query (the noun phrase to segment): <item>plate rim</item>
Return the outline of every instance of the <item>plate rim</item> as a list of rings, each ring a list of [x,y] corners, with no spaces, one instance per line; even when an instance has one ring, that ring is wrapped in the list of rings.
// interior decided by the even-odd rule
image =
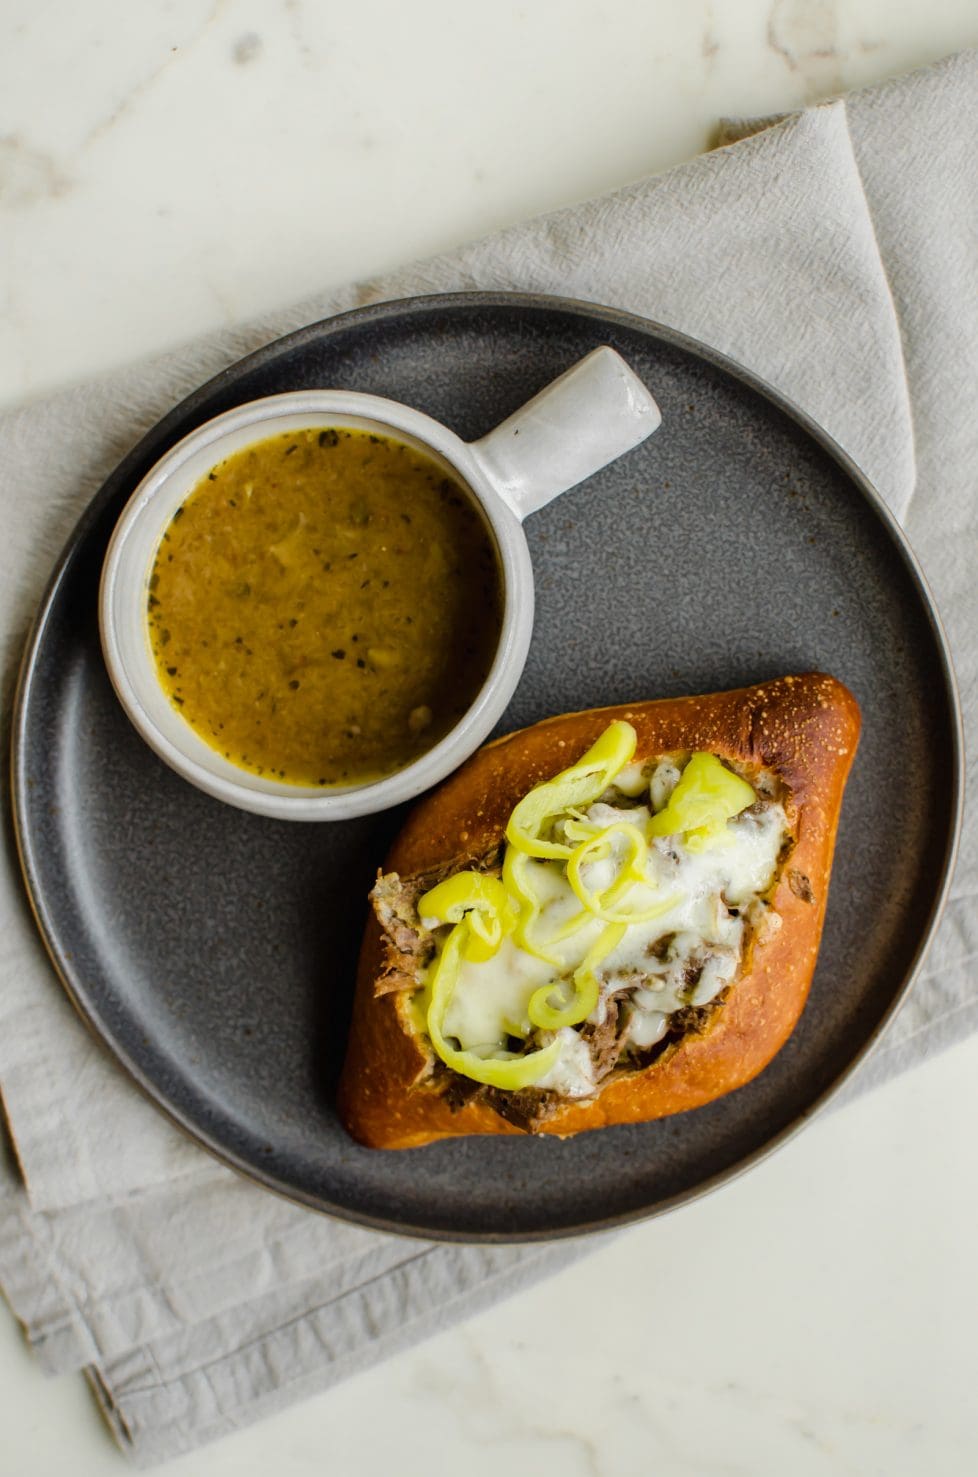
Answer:
[[[656,1218],[738,1179],[787,1144],[835,1097],[874,1050],[913,988],[947,902],[961,838],[964,794],[964,729],[959,689],[946,631],[932,592],[907,535],[878,490],[844,448],[804,410],[739,362],[689,335],[639,314],[589,301],[548,294],[475,290],[387,299],[332,315],[278,336],[227,365],[179,401],[154,422],[111,470],[80,514],[48,578],[25,641],[11,709],[10,782],[12,830],[28,903],[50,963],[79,1018],[112,1059],[174,1126],[223,1165],[293,1204],[363,1227],[435,1242],[493,1245],[542,1243],[595,1234]],[[307,1193],[230,1151],[179,1110],[104,1027],[71,976],[70,963],[58,945],[55,913],[47,904],[30,830],[27,725],[38,655],[61,584],[78,549],[143,447],[219,389],[222,381],[268,359],[287,346],[299,349],[329,331],[462,308],[490,310],[523,309],[574,315],[656,338],[732,376],[790,419],[836,462],[884,527],[915,588],[939,656],[940,675],[949,710],[949,739],[952,756],[950,827],[943,844],[938,886],[903,980],[867,1038],[832,1081],[780,1131],[737,1162],[650,1206],[630,1209],[569,1226],[527,1231],[465,1231],[422,1225],[360,1212]]]

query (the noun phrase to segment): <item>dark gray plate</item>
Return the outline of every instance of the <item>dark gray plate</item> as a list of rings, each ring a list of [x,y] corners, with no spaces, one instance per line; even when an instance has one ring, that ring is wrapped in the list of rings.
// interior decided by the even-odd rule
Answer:
[[[80,1013],[163,1109],[225,1161],[303,1203],[375,1226],[433,1236],[497,1240],[563,1235],[644,1216],[688,1198],[740,1170],[804,1120],[868,1047],[906,988],[940,906],[957,824],[960,761],[955,696],[942,635],[910,554],[870,488],[820,432],[737,369],[675,334],[613,311],[555,300],[475,294],[380,305],[307,328],[263,349],[192,394],[139,444],[92,502],[54,576],[26,657],[15,724],[14,788],[17,826],[28,887],[53,961]],[[810,1003],[788,1045],[756,1082],[703,1109],[658,1123],[585,1135],[575,1140],[469,1139],[405,1153],[366,1152],[346,1138],[333,1105],[367,890],[400,814],[318,826],[265,821],[207,798],[162,766],[129,725],[108,684],[99,649],[95,603],[100,567],[111,529],[135,483],[174,441],[217,412],[273,391],[329,386],[381,393],[419,407],[470,439],[483,433],[578,358],[603,341],[614,345],[646,380],[662,406],[663,427],[652,439],[528,522],[540,602],[528,668],[500,730],[580,707],[732,686],[819,667],[847,682],[863,705],[864,735],[846,800],[824,940]]]

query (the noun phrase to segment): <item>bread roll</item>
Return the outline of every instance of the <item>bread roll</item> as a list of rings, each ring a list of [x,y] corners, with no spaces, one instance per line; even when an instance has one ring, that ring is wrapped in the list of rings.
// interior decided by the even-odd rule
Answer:
[[[735,691],[634,703],[554,717],[487,745],[411,812],[380,873],[360,955],[352,1024],[339,1095],[339,1113],[351,1136],[371,1148],[409,1148],[456,1135],[537,1133],[565,1136],[612,1125],[645,1121],[695,1108],[737,1088],[760,1072],[785,1042],[801,1015],[815,968],[843,791],[856,750],[860,723],[857,701],[835,678],[818,673],[786,677]],[[682,923],[656,938],[656,924],[628,928],[619,954],[633,935],[643,944],[642,965],[594,967],[601,989],[599,1005],[565,1042],[569,1055],[583,1064],[580,1082],[551,1074],[543,1086],[511,1091],[471,1080],[439,1059],[427,1031],[423,989],[447,930],[419,917],[417,903],[437,881],[467,871],[498,876],[510,813],[531,789],[577,763],[612,723],[630,723],[636,736],[634,757],[608,793],[589,814],[592,830],[615,812],[648,826],[640,796],[652,815],[693,754],[713,756],[753,788],[757,802],[734,817],[708,863],[688,850],[696,833],[651,842],[650,854],[664,876],[696,881],[674,889],[680,915],[715,918],[703,940]],[[741,852],[750,858],[773,846],[768,871],[756,870],[757,895],[722,880]],[[646,1006],[661,999],[672,1007],[657,1011]],[[528,961],[509,944],[507,958]],[[710,996],[703,975],[720,984]]]

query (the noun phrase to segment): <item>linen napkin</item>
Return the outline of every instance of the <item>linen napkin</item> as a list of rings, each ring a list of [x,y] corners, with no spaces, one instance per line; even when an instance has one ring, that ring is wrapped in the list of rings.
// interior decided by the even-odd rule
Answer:
[[[682,167],[371,282],[348,287],[15,411],[0,420],[0,498],[6,534],[0,557],[0,636],[6,712],[25,633],[51,563],[87,501],[126,450],[170,405],[229,362],[285,331],[352,306],[413,294],[466,289],[516,289],[588,299],[651,317],[715,346],[781,390],[825,427],[865,471],[907,529],[939,602],[954,651],[969,737],[978,729],[978,415],[978,173],[974,165],[971,120],[978,115],[978,55],[973,53],[766,126],[731,124],[725,138],[745,137]],[[45,1370],[85,1369],[121,1445],[142,1465],[165,1459],[324,1387],[581,1254],[581,1242],[509,1248],[443,1246],[366,1231],[297,1209],[230,1173],[177,1133],[143,1098],[80,1026],[48,964],[28,913],[9,835],[0,875],[0,1080],[11,1140],[0,1160],[0,1282]],[[974,785],[951,902],[909,1002],[846,1091],[860,1091],[978,1027],[978,842]]]

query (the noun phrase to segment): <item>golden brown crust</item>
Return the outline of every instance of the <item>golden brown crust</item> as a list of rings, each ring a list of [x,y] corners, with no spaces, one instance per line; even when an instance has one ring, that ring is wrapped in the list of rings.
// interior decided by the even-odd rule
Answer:
[[[744,969],[703,1034],[689,1034],[644,1070],[611,1075],[594,1100],[562,1106],[538,1131],[564,1136],[612,1124],[645,1121],[702,1105],[747,1082],[765,1067],[789,1036],[803,1009],[814,970],[824,916],[832,856],[844,787],[857,745],[860,723],[857,701],[843,685],[824,673],[787,677],[735,691],[623,705],[557,717],[505,737],[483,748],[410,814],[385,863],[385,870],[408,876],[457,861],[459,867],[499,846],[512,807],[533,785],[573,763],[614,718],[628,719],[637,731],[637,761],[676,751],[705,750],[736,763],[773,770],[785,788],[784,803],[796,842],[771,899],[783,925],[772,937],[755,939]],[[456,1135],[521,1132],[480,1099],[453,1110],[432,1081],[424,1080],[431,1061],[428,1047],[413,1033],[405,992],[375,996],[374,985],[382,962],[382,930],[371,917],[362,947],[350,1039],[339,1092],[339,1112],[351,1135],[370,1147],[405,1148]]]

